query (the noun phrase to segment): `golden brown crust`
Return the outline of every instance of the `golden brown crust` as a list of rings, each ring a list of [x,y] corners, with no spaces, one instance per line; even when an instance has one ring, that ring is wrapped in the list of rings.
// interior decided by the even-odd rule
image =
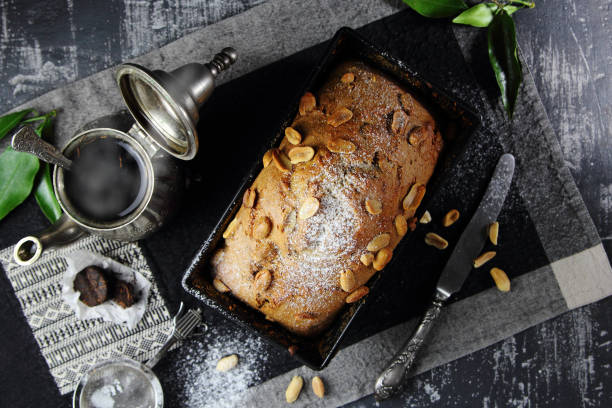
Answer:
[[[362,286],[386,263],[394,248],[405,233],[398,233],[395,222],[397,216],[412,217],[403,207],[404,198],[415,183],[425,185],[430,178],[442,146],[442,139],[433,119],[423,106],[401,87],[378,72],[359,62],[350,62],[339,65],[316,95],[308,94],[291,126],[303,137],[297,145],[284,138],[278,149],[270,153],[274,164],[264,168],[251,186],[256,198],[252,206],[248,195],[236,216],[237,224],[212,262],[214,277],[227,286],[234,295],[290,330],[301,335],[315,335],[330,324],[350,294],[342,290],[340,278],[343,271],[352,270],[355,288]],[[360,259],[368,252],[367,247],[373,238],[384,233],[391,235],[388,246],[365,258],[378,257],[367,266]],[[290,158],[296,155],[289,152],[297,146],[314,148],[315,154],[311,159],[291,164]],[[270,230],[262,227],[262,220],[269,224]],[[348,82],[347,73],[353,74]]]

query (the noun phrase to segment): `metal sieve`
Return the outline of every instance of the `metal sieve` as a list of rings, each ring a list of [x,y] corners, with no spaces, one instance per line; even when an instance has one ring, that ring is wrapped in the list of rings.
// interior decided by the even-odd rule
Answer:
[[[73,394],[73,408],[163,408],[163,391],[159,380],[152,369],[175,343],[186,339],[202,321],[202,314],[201,309],[191,309],[183,314],[183,302],[173,320],[174,324],[172,333],[164,344],[154,356],[144,364],[128,358],[108,360],[95,365],[81,377]],[[202,333],[208,328],[203,324]]]

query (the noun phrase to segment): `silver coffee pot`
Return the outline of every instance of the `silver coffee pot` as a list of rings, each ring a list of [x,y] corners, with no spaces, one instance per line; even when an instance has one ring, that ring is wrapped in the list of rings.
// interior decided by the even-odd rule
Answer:
[[[184,186],[184,175],[179,160],[193,159],[198,151],[198,136],[196,127],[199,120],[199,109],[214,91],[216,76],[236,61],[236,51],[232,48],[225,48],[207,64],[191,63],[170,72],[159,70],[151,71],[140,65],[128,63],[120,66],[116,74],[116,82],[130,114],[120,113],[94,121],[87,129],[82,129],[59,151],[36,136],[30,128],[21,128],[13,138],[12,145],[15,150],[29,152],[54,165],[53,184],[55,194],[64,213],[60,219],[48,229],[38,234],[21,239],[15,247],[14,258],[17,263],[25,265],[35,262],[46,249],[65,245],[88,233],[111,239],[134,241],[146,237],[161,227],[168,218],[178,207]],[[73,204],[65,188],[65,174],[71,163],[66,157],[72,157],[80,146],[101,137],[114,138],[130,146],[138,156],[145,182],[142,199],[137,207],[127,215],[110,221],[100,221],[80,213]]]

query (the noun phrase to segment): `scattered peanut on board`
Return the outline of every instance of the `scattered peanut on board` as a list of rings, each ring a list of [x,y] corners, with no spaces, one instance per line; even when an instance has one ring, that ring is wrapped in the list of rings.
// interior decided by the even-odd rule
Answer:
[[[285,393],[286,400],[288,403],[292,403],[296,401],[300,394],[301,390],[303,386],[303,378],[300,376],[293,376],[293,377],[288,386]]]

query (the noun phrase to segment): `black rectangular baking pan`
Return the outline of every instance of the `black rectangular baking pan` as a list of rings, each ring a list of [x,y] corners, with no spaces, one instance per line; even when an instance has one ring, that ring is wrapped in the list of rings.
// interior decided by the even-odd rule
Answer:
[[[369,43],[355,31],[349,28],[341,28],[334,37],[324,56],[314,69],[302,91],[292,104],[283,122],[278,125],[277,132],[269,139],[268,147],[278,146],[284,136],[284,129],[291,124],[298,111],[299,97],[307,91],[316,92],[326,80],[330,72],[342,61],[359,60],[379,70],[408,89],[433,115],[442,133],[445,145],[431,180],[428,184],[428,193],[420,208],[426,208],[428,197],[435,195],[436,187],[444,181],[443,176],[461,154],[470,136],[480,125],[480,118],[472,112],[460,101],[450,96],[400,61]],[[244,192],[252,183],[262,169],[262,160],[258,157],[221,219],[200,248],[184,275],[182,283],[185,290],[209,307],[217,311],[227,318],[255,332],[271,343],[287,350],[292,346],[292,354],[302,363],[316,370],[324,368],[336,352],[347,329],[371,294],[355,304],[345,306],[332,325],[316,337],[308,338],[295,335],[276,323],[266,320],[264,315],[231,295],[218,292],[212,285],[209,263],[210,259],[223,239],[222,233],[241,206]],[[372,292],[383,275],[378,273],[367,283]],[[396,250],[400,250],[407,240],[405,236]],[[386,269],[394,267],[393,259]]]

